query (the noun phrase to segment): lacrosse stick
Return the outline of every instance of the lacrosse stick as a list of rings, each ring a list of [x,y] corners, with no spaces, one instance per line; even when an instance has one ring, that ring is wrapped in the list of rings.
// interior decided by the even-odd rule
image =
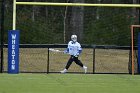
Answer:
[[[63,52],[64,54],[64,51],[61,51],[57,49],[49,48],[49,51],[56,52]]]

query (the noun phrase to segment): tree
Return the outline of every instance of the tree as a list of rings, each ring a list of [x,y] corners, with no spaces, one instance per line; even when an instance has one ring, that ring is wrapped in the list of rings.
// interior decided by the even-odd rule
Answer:
[[[70,37],[72,34],[76,34],[78,37],[78,41],[81,41],[83,36],[83,30],[84,16],[84,7],[80,6],[75,6],[77,7],[70,7],[68,8],[67,17],[66,34],[67,32],[66,37],[66,41],[69,41]],[[71,1],[69,2],[76,3],[84,3],[84,0],[73,0],[73,2]]]

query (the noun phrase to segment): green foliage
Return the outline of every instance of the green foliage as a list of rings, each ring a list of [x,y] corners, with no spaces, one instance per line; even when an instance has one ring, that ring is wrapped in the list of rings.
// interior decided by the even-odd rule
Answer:
[[[20,43],[37,43],[41,44],[60,43],[64,43],[64,24],[65,26],[67,35],[66,36],[70,35],[68,26],[72,28],[73,27],[78,27],[80,26],[74,24],[74,23],[75,22],[71,23],[73,19],[72,7],[68,7],[68,11],[65,6],[61,7],[51,6],[17,6],[17,21],[16,25],[18,30],[20,30]],[[84,7],[83,26],[83,31],[79,32],[79,36],[83,36],[82,37],[81,43],[90,44],[96,44],[103,45],[101,44],[108,45],[130,45],[130,25],[132,24],[136,24],[138,23],[134,23],[135,18],[132,18],[128,17],[132,15],[132,9],[130,8],[115,8],[95,7]],[[4,42],[7,43],[7,31],[12,29],[12,2],[6,2],[7,5],[5,9],[5,27]],[[84,2],[89,3],[107,3],[105,2],[114,3],[130,3],[130,0],[126,2],[125,0],[124,1],[118,0],[112,0],[108,1],[100,0],[100,2],[97,0],[93,1],[87,0]],[[59,2],[59,0],[54,0],[55,2]],[[50,2],[53,0],[47,0]],[[61,2],[67,2],[62,0]],[[64,21],[66,21],[65,25]],[[18,0],[21,1],[23,0]],[[67,20],[64,19],[66,18]]]
[[[91,43],[91,42],[95,44],[112,45],[129,45],[130,43],[130,27],[131,19],[130,21],[127,17],[127,14],[129,9],[115,8],[98,8],[98,11],[99,17],[97,20],[96,16],[89,20],[95,20],[93,21],[89,21],[89,23],[86,28],[88,28],[87,31],[86,33],[85,31],[85,35],[88,35],[85,38],[87,43]]]

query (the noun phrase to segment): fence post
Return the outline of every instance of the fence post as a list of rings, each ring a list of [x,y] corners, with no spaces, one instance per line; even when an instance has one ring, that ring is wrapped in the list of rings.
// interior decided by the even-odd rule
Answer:
[[[140,73],[140,31],[138,34],[138,73]]]
[[[93,75],[95,72],[95,45],[93,48]]]
[[[48,49],[48,55],[47,66],[47,75],[49,72],[49,47]]]
[[[0,18],[1,22],[0,20],[1,27],[0,31],[1,29],[1,34],[0,32],[1,36],[1,39],[0,37],[1,41],[1,60],[0,58],[1,62],[0,64],[1,66],[0,71],[2,74],[3,70],[3,48],[4,42],[3,44],[4,32],[4,16],[5,10],[4,12],[5,8],[5,0],[2,0],[1,3],[1,20]]]

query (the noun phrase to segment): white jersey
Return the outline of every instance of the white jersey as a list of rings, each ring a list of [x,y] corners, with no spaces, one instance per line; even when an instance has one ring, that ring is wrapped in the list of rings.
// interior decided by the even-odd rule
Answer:
[[[80,43],[77,42],[73,43],[73,41],[70,41],[68,44],[69,54],[72,55],[79,55],[79,51],[83,50],[82,49]]]

